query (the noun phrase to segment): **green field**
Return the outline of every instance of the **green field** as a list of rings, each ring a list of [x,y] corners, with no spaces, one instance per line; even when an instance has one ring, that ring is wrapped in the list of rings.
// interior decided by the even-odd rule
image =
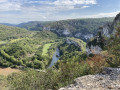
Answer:
[[[43,49],[42,52],[43,50],[42,55],[46,55],[48,51],[48,50],[53,43],[47,43],[49,44],[45,44],[43,47]]]
[[[0,45],[5,44],[8,42],[6,41],[0,41]]]

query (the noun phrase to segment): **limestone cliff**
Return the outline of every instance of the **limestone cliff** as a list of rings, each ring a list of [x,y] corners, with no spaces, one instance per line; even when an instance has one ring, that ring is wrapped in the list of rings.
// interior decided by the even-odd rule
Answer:
[[[120,13],[118,14],[117,14],[113,22],[111,23],[109,23],[105,25],[100,28],[99,27],[99,31],[101,31],[102,35],[106,37],[110,37],[111,35],[115,35],[116,29],[117,28],[119,27],[120,19]]]
[[[112,35],[114,37],[117,30],[115,30],[119,27],[120,27],[119,25],[120,21],[120,12],[115,18],[113,22],[111,23],[107,23],[106,25],[102,26],[99,27],[98,33],[94,38],[93,40],[88,42],[86,50],[89,56],[89,54],[99,54],[101,52],[104,45],[105,43],[106,45],[106,41],[104,39],[105,37],[110,38]]]

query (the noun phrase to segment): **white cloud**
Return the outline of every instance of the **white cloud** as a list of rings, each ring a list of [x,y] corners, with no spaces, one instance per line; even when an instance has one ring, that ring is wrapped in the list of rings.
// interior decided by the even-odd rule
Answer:
[[[0,22],[13,23],[18,23],[30,21],[43,21],[60,20],[68,19],[81,18],[86,18],[109,17],[115,16],[118,12],[103,13],[99,13],[95,15],[84,15],[79,13],[80,10],[86,8],[87,8],[94,4],[97,4],[96,0],[55,0],[57,1],[49,0],[40,1],[42,0],[0,0]],[[12,11],[13,13],[2,13],[3,11],[7,12],[8,11]],[[15,10],[21,12],[18,14],[14,13]],[[73,9],[74,10],[79,12],[76,12],[72,13]],[[68,13],[69,14],[64,14],[64,12]]]
[[[119,12],[120,14],[120,11],[116,11],[116,12],[102,13],[99,13],[95,15],[89,15],[83,17],[85,18],[93,18],[106,17],[113,17],[117,15]]]
[[[39,0],[0,0],[0,11],[8,11],[12,10],[12,11],[16,10],[20,10],[22,11],[28,9],[26,10],[31,10],[32,13],[32,9],[34,11],[53,11],[53,12],[57,11],[61,11],[74,9],[79,8],[84,8],[91,7],[87,5],[95,4],[97,3],[96,0],[58,0],[54,1],[48,0],[43,1]],[[77,8],[76,6],[77,4]]]
[[[21,6],[19,4],[13,3],[5,3],[1,5],[0,6],[0,11],[5,11],[16,10],[20,10]]]
[[[95,18],[108,17],[112,17],[117,15],[120,11],[118,11],[116,12],[103,13],[99,13],[95,15],[94,14],[92,15],[84,15],[82,16],[78,14],[74,13],[72,13],[68,15],[61,15],[57,14],[57,15],[53,13],[46,13],[32,12],[24,12],[24,13],[19,15],[13,14],[8,14],[10,15],[4,14],[0,14],[0,20],[1,18],[0,22],[3,23],[3,22],[6,23],[18,23],[32,21],[46,21],[61,20],[71,19],[84,18]]]
[[[9,0],[0,0],[0,3],[7,2]]]
[[[16,10],[20,10],[21,6],[21,4],[20,3],[10,2],[7,0],[0,0],[0,11],[5,11]]]
[[[83,6],[80,8],[87,8],[91,6],[89,6]]]
[[[120,11],[115,11],[117,12],[111,12],[105,13],[101,13],[90,15],[86,15],[80,16],[79,14],[73,13],[68,17],[63,18],[66,19],[64,18],[68,19],[81,18],[96,18],[109,17],[115,17],[119,12],[120,14]]]
[[[59,5],[62,6],[66,5],[70,5],[83,4],[96,4],[97,3],[96,0],[58,0],[54,2],[55,5]]]

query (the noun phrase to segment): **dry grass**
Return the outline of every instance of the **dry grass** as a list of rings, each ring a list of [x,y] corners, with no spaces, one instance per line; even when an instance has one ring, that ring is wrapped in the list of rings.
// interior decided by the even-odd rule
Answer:
[[[20,70],[16,69],[8,68],[4,68],[0,67],[0,90],[9,90],[9,84],[8,86],[6,76],[11,75],[9,74],[20,72]]]
[[[9,75],[13,73],[16,73],[21,71],[17,69],[7,68],[1,68],[0,66],[0,75],[8,76]]]

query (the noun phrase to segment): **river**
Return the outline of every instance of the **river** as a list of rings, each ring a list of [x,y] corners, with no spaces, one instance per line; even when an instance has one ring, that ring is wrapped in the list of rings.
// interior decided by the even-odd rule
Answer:
[[[55,62],[56,64],[57,62],[58,61],[60,56],[60,52],[58,48],[56,48],[56,51],[53,55],[52,61],[51,62],[48,68],[52,68],[50,67],[54,66]]]

